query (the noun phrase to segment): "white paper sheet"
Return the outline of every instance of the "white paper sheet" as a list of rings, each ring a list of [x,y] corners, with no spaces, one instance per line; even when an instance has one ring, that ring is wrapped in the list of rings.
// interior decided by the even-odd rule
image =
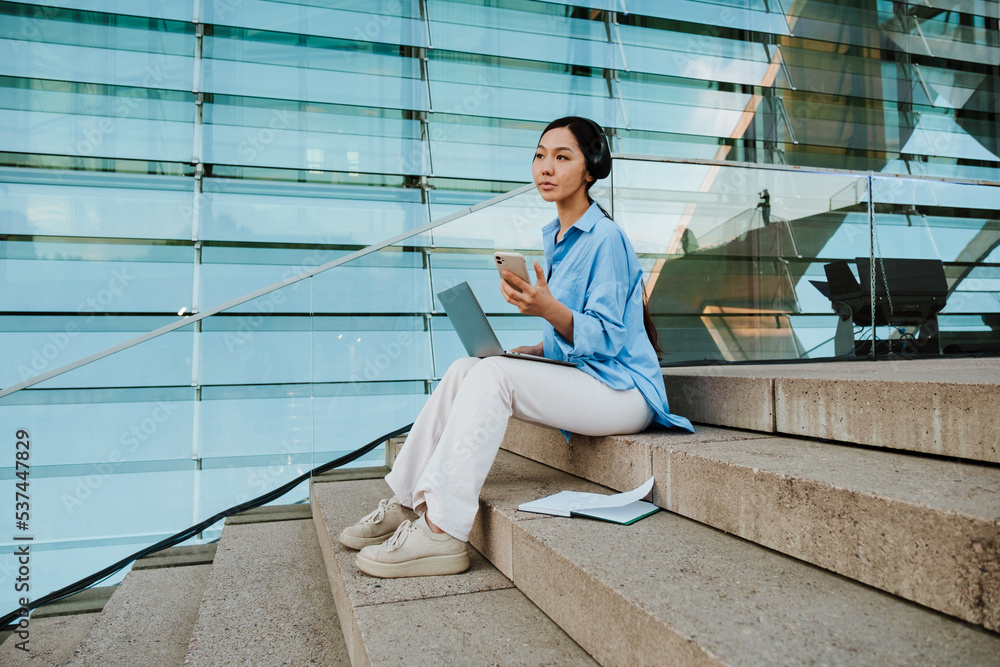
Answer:
[[[607,508],[615,508],[624,506],[640,500],[650,493],[655,479],[651,476],[645,483],[632,491],[610,495],[581,492],[563,491],[547,497],[519,505],[518,510],[567,517],[571,516],[571,512],[582,509]]]

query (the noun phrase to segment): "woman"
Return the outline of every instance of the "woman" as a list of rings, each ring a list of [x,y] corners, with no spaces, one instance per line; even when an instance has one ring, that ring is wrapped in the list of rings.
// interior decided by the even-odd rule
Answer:
[[[495,457],[510,417],[591,436],[641,432],[653,421],[694,431],[687,419],[669,414],[659,363],[655,330],[645,310],[641,270],[629,240],[588,193],[594,182],[610,174],[611,154],[605,135],[593,120],[568,116],[550,123],[540,138],[532,166],[534,182],[543,199],[556,204],[558,218],[543,228],[545,269],[536,261],[534,286],[505,271],[499,286],[504,298],[522,313],[544,318],[543,342],[514,350],[574,362],[575,368],[506,357],[464,358],[454,362],[416,420],[387,480],[395,496],[381,501],[377,509],[341,533],[340,542],[359,551],[358,568],[377,577],[396,577],[459,573],[470,566],[465,546],[477,511],[479,493]]]

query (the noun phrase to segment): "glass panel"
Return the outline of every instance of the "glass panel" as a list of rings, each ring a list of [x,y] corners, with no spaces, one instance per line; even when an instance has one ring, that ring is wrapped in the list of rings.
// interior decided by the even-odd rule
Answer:
[[[67,152],[80,157],[105,157],[183,162],[190,160],[193,137],[193,124],[102,116],[41,113],[0,109],[0,139],[6,150],[23,153],[60,154]]]
[[[520,251],[529,250],[542,251],[542,241],[538,233],[541,227],[552,220],[554,208],[542,200],[533,187],[525,192],[478,210],[434,229],[432,234],[435,251],[446,249],[474,250],[491,253],[496,249],[507,249]],[[488,264],[495,273],[495,268]]]
[[[458,105],[450,105],[435,93],[435,108],[439,111],[447,111],[452,113],[473,112],[486,90],[478,91],[477,87],[523,89],[568,94],[607,95],[607,83],[599,72],[568,71],[564,66],[553,63],[524,61],[506,61],[469,54],[458,54],[434,50],[429,53],[428,67],[432,82],[469,85],[474,99],[462,100]]]
[[[45,9],[14,5],[5,2],[0,8],[5,16],[4,22],[7,36],[30,41],[59,44],[109,48],[126,51],[137,51],[179,55],[192,55],[194,51],[194,38],[191,26],[176,22],[160,22],[154,29],[147,20],[125,15],[116,17],[112,21],[107,14],[87,14],[80,12],[63,11],[50,7]],[[157,36],[151,40],[151,27]],[[190,15],[184,18],[190,20]]]
[[[243,242],[341,244],[364,246],[425,224],[428,220],[426,208],[421,202],[420,191],[413,189],[296,184],[264,184],[222,179],[207,180],[201,197],[202,235],[205,240]]]
[[[111,244],[49,241],[43,237],[37,241],[0,241],[0,253],[7,271],[6,288],[0,295],[0,310],[11,312],[49,312],[68,311],[76,313],[119,312],[174,312],[190,304],[194,251],[191,247],[134,243]]]
[[[190,91],[193,83],[194,59],[190,57],[156,53],[120,51],[111,49],[0,39],[0,74],[12,76],[175,90]]]
[[[0,347],[6,351],[0,360],[0,386],[7,388],[74,362],[169,323],[171,318],[107,315],[98,305],[98,310],[81,310],[78,314],[5,316],[0,319]],[[129,368],[127,361],[123,363],[124,372],[142,382],[145,366],[149,372],[160,371],[172,375],[168,357],[160,360],[158,354],[175,354],[179,339],[175,337],[169,345],[164,338],[151,341],[143,357],[132,358],[143,367]],[[92,299],[101,299],[104,292],[98,291]],[[90,308],[85,300],[82,308]],[[107,364],[122,363],[116,360]]]
[[[214,60],[253,63],[266,65],[346,72],[362,72],[368,75],[419,78],[419,65],[410,58],[401,57],[399,47],[365,44],[350,40],[267,31],[247,30],[217,26],[205,43],[203,56]]]
[[[417,0],[380,1],[376,3],[343,2],[338,4],[345,9],[328,7],[328,2],[316,7],[313,3],[293,3],[280,1],[240,0],[240,1],[204,2],[204,20],[209,23],[268,31],[277,31],[295,34],[312,35],[416,46],[426,46],[426,29],[420,20]]]
[[[205,110],[205,129],[206,158],[216,163],[307,169],[316,174],[326,171],[382,173],[427,173],[428,167],[421,141],[420,124],[398,111],[387,110],[375,112],[341,104],[322,104],[314,102],[304,105],[289,101],[256,99],[218,95]],[[304,95],[310,94],[308,89],[301,89]],[[351,101],[341,95],[339,101]],[[389,106],[406,106],[395,102]],[[321,93],[317,96],[321,99],[328,93]],[[383,102],[371,101],[374,106]]]
[[[524,146],[495,146],[487,157],[482,150],[483,144],[457,141],[448,141],[446,137],[457,135],[452,127],[450,132],[440,134],[440,139],[431,140],[435,176],[458,178],[462,177],[484,179],[495,178],[499,180],[515,182],[524,180],[526,169],[533,155],[534,145]],[[499,134],[495,132],[484,132],[484,134]]]
[[[623,48],[630,70],[647,73],[758,85],[764,80],[769,65],[764,45],[718,38],[702,34],[676,33],[660,30],[654,32],[627,26],[622,29]]]
[[[629,12],[635,14],[747,30],[780,34],[790,33],[787,23],[778,6],[772,6],[771,14],[768,9],[768,3],[762,1],[744,2],[700,2],[685,0],[674,0],[667,5],[656,0],[629,0],[628,5]],[[619,9],[613,1],[608,9],[613,11]]]
[[[595,41],[605,41],[607,36],[601,22],[571,17],[563,10],[543,5],[526,6],[522,4],[518,11],[503,7],[503,2],[500,7],[462,2],[435,0],[428,0],[428,12],[434,20],[467,27],[472,29],[493,28],[506,31],[547,35],[562,35]]]
[[[880,176],[874,179],[876,210],[876,240],[885,260],[876,262],[876,294],[882,296],[889,289],[878,305],[886,311],[888,327],[881,332],[896,352],[904,354],[967,354],[1000,349],[1000,265],[997,250],[1000,244],[1000,183],[953,183]]]
[[[522,58],[531,53],[531,59],[570,65],[624,69],[618,49],[604,38],[596,39],[577,38],[558,34],[547,34],[483,27],[472,29],[465,25],[446,22],[446,15],[431,13],[431,30],[435,48],[453,51],[511,58]]]
[[[244,304],[243,312],[222,313],[140,343],[0,399],[0,427],[10,434],[20,429],[30,434],[32,444],[30,466],[33,499],[30,532],[42,555],[33,584],[34,599],[246,499],[259,495],[313,468],[312,319],[286,310],[284,304],[304,301],[307,316],[312,283],[305,280]],[[76,330],[84,322],[48,322],[49,340],[29,359],[27,351],[14,357],[30,366],[35,356],[47,363],[30,370],[44,373],[69,360],[60,355],[59,344],[77,345],[96,332]],[[202,533],[195,542],[218,538],[220,524]],[[113,336],[130,340],[142,331],[127,331],[123,323]],[[281,502],[302,500],[307,491],[304,485]],[[16,471],[5,462],[0,477],[13,480]],[[13,608],[12,590],[1,594],[0,604]],[[5,337],[46,333],[3,331]],[[158,325],[147,318],[132,318],[146,327]],[[94,318],[91,328],[110,318]],[[100,346],[111,345],[107,333]]]
[[[0,398],[0,429],[11,436],[22,431],[30,442],[28,465],[30,516],[21,535],[33,537],[32,600],[68,584],[192,523],[196,495],[196,465],[191,442],[196,391],[192,386],[194,327],[188,326],[29,388]],[[17,473],[11,459],[0,464],[0,475],[12,488]],[[0,605],[8,610],[16,607],[13,586],[0,593]],[[3,536],[3,554],[13,553],[11,537]],[[73,330],[68,327],[61,337],[70,341]],[[52,368],[64,361],[57,356],[51,356]],[[49,358],[44,346],[38,352]]]
[[[707,165],[617,160],[614,167],[613,214],[616,221],[628,234],[647,271],[646,287],[651,309],[668,364],[703,360],[734,361],[833,357],[837,317],[822,290],[827,280],[823,266],[833,260],[850,259],[868,252],[866,180],[858,176]]]
[[[142,176],[130,177],[104,175],[96,179],[81,174],[0,168],[0,219],[5,233],[18,236],[159,239],[190,239],[192,232],[192,182],[179,178]]]
[[[422,312],[430,302],[426,284],[414,280],[414,272],[422,272],[424,259],[421,254],[412,252],[396,253],[382,252],[353,262],[334,273],[316,276],[320,292],[311,304],[304,290],[290,291],[282,308],[289,312],[307,313],[311,307],[321,308],[325,312],[352,313],[401,313]],[[206,247],[202,255],[202,302],[210,306],[219,305],[244,294],[249,290],[262,288],[311,268],[350,255],[348,250],[284,250],[217,247]],[[243,312],[253,305],[245,304],[234,309]]]
[[[434,376],[430,338],[425,316],[376,317],[357,315],[347,317],[322,315],[318,313],[313,347],[316,378],[314,411],[316,462],[321,463],[355,449],[383,434],[412,422],[427,399],[429,381]],[[380,448],[358,461],[356,465],[378,466],[384,464],[384,451]],[[418,278],[427,282],[426,274]]]
[[[720,145],[719,138],[635,130],[637,131],[619,131],[619,135],[615,143],[615,149],[619,152],[625,154],[650,155],[667,155],[680,159],[690,158],[707,160],[712,159],[724,159],[730,150],[730,146]]]
[[[316,101],[321,102],[401,109],[429,110],[425,84],[416,79],[388,78],[383,85],[375,85],[369,76],[361,73],[343,72],[205,59],[205,88],[211,92],[228,95]]]
[[[256,127],[250,124],[237,126],[215,124],[205,125],[205,160],[216,163],[330,171],[357,171],[373,173],[402,173],[429,174],[429,166],[420,139],[299,131],[289,128],[292,115],[276,113],[267,125]],[[388,103],[383,100],[376,103],[404,107],[402,103]]]
[[[40,596],[233,505],[248,500],[415,419],[435,378],[430,325],[431,274],[424,235],[414,235],[412,241],[357,258],[312,278],[293,283],[232,308],[0,398],[0,426],[9,434],[23,429],[37,448],[30,466],[34,502],[30,528],[47,573],[32,580]],[[0,372],[1,385],[9,387],[99,349],[135,338],[145,328],[186,321],[175,318],[74,316],[61,318],[41,315],[0,320],[3,348],[12,351]],[[256,282],[278,281],[317,264],[347,257],[347,252],[213,247],[204,248],[199,274],[207,293],[230,299],[227,289],[247,291]],[[232,288],[213,286],[212,268],[216,258],[249,269],[232,279]],[[378,465],[384,458],[380,448],[352,465]],[[305,484],[277,502],[303,501],[308,490]],[[218,538],[221,524],[203,532],[195,542]],[[16,470],[0,466],[0,478],[14,480]],[[0,603],[15,607],[7,591]]]
[[[98,12],[107,12],[132,16],[168,19],[180,21],[190,21],[193,15],[194,0],[171,0],[167,2],[160,0],[47,0],[43,2],[29,0],[21,4],[41,5],[46,8],[60,7]],[[52,10],[42,8],[43,12]]]
[[[469,192],[436,188],[429,193],[430,219],[439,220],[462,210],[484,202],[490,198],[492,194],[476,191]]]
[[[951,16],[952,12],[940,13],[935,11],[930,18],[911,14],[891,15],[885,12],[886,19],[881,25],[884,35],[898,46],[901,50],[915,55],[984,63],[992,65],[1000,64],[1000,50],[994,45],[989,45],[989,30],[983,26],[970,25],[961,16]]]

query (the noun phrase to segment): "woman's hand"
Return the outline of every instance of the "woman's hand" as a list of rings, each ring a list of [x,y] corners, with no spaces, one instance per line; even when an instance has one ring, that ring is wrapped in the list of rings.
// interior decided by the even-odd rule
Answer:
[[[573,339],[573,312],[554,297],[548,287],[541,265],[535,260],[536,284],[532,285],[506,269],[502,274],[501,291],[506,301],[517,307],[522,314],[542,317],[551,323],[556,330],[571,344]],[[510,283],[522,291],[517,291]]]
[[[533,346],[520,346],[511,350],[511,352],[536,356],[544,356],[543,342],[538,344]]]

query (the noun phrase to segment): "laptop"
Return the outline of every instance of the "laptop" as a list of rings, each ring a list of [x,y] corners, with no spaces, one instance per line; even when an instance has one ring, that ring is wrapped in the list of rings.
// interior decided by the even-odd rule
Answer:
[[[464,282],[437,294],[445,310],[468,354],[474,357],[502,356],[567,366],[575,367],[575,363],[550,359],[540,356],[509,352],[504,350],[467,282]]]

